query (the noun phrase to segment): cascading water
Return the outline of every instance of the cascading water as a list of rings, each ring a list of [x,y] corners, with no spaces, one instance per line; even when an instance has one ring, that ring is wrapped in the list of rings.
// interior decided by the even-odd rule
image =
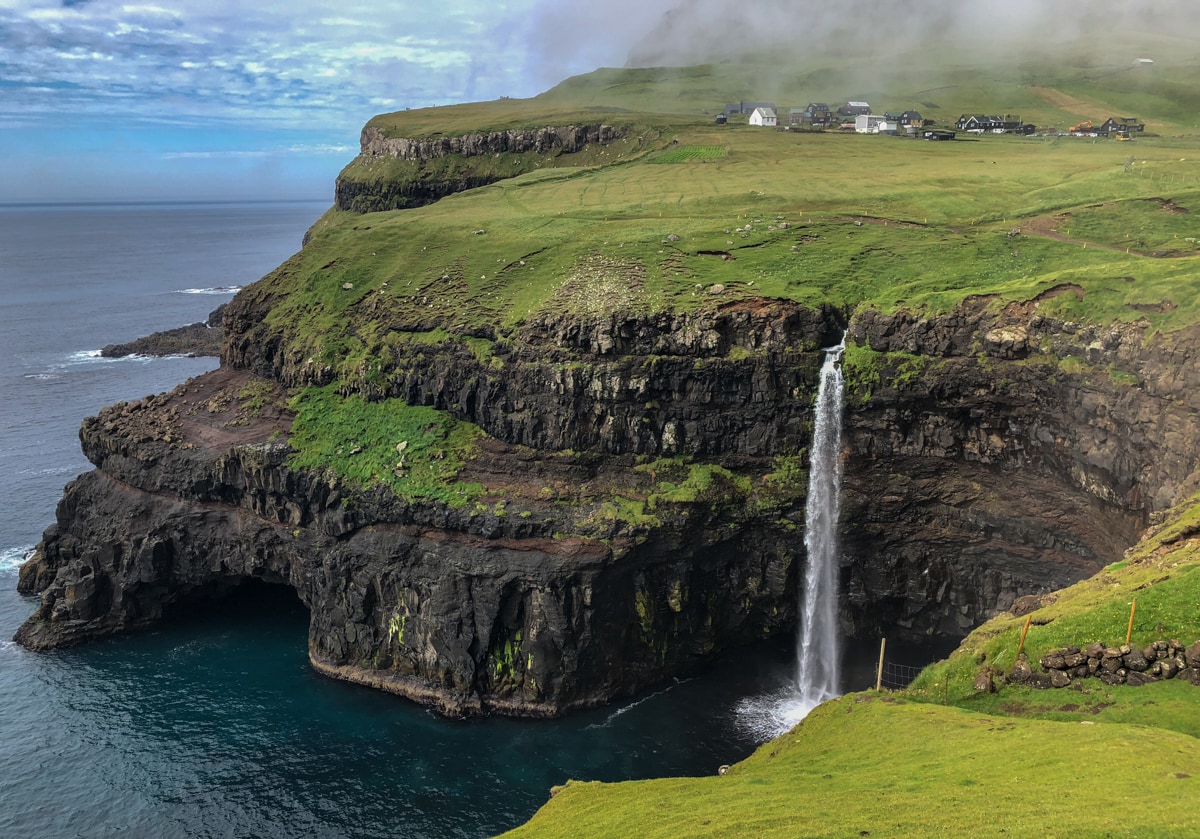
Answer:
[[[841,460],[841,420],[844,386],[840,363],[845,344],[826,350],[826,359],[822,367],[815,409],[815,424],[810,456],[810,468],[806,509],[805,545],[808,559],[801,601],[797,662],[796,689],[805,714],[818,704],[839,694],[839,654],[837,616],[838,594],[838,555],[837,528],[840,510]]]
[[[743,701],[736,710],[742,725],[763,740],[780,735],[798,723],[817,705],[840,694],[840,656],[838,630],[838,554],[837,529],[840,510],[841,461],[840,457],[844,380],[841,369],[841,360],[845,345],[844,335],[839,345],[826,349],[814,409],[815,423],[811,449],[805,532],[805,546],[808,559],[800,603],[795,684],[780,693]]]

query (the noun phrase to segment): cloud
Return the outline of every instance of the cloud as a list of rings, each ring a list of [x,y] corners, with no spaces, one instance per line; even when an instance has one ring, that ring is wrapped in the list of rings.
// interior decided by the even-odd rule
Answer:
[[[1191,0],[1006,0],[1002,4],[991,0],[843,0],[833,3],[810,0],[756,0],[751,4],[724,0],[647,0],[644,11],[658,14],[657,23],[646,28],[627,55],[630,66],[683,65],[717,61],[746,55],[748,49],[763,51],[789,50],[794,52],[840,46],[848,51],[865,47],[896,52],[911,45],[951,46],[968,43],[972,49],[1040,51],[1071,42],[1119,44],[1131,30],[1175,37],[1200,32],[1200,7]]]
[[[296,145],[278,148],[234,150],[172,151],[161,153],[163,160],[211,160],[269,158],[283,156],[301,156],[336,155],[343,158],[358,151],[354,147],[343,145],[320,144],[316,145]]]
[[[533,1],[491,3],[445,0],[433,8],[419,2],[346,2],[332,15],[327,1],[299,0],[285,4],[247,4],[238,0],[176,0],[160,3],[124,3],[113,0],[56,3],[49,0],[0,0],[0,79],[4,79],[0,120],[58,119],[67,114],[147,121],[166,111],[200,121],[228,119],[264,125],[357,126],[374,113],[380,100],[413,107],[536,92],[523,85],[521,44],[506,36]],[[491,69],[485,76],[476,71],[482,61]]]

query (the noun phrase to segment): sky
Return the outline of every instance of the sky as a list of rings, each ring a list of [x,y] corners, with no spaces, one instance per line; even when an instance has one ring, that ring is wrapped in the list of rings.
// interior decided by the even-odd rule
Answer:
[[[373,115],[394,110],[535,95],[571,75],[606,66],[697,63],[725,58],[751,44],[803,52],[829,42],[896,44],[908,38],[963,39],[1005,48],[1049,40],[1119,36],[1131,27],[1155,29],[1188,40],[1200,33],[1200,3],[1188,0],[785,0],[360,0],[0,0],[0,203],[65,201],[332,198],[335,176],[357,153],[360,128]]]
[[[423,0],[289,0],[275,3],[238,0],[0,0],[0,181],[0,203],[127,200],[332,199],[335,175],[357,153],[360,128],[374,114],[401,109],[534,95],[570,75],[624,62],[629,48],[670,3],[612,0],[599,10],[583,4],[543,0]]]

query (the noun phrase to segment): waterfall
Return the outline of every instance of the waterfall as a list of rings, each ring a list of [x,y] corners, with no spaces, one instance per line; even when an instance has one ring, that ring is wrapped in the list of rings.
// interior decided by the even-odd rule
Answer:
[[[800,603],[797,657],[796,692],[804,713],[823,701],[839,695],[838,588],[838,553],[837,530],[840,508],[840,491],[842,472],[840,457],[844,383],[840,363],[845,344],[844,336],[840,345],[826,350],[814,411],[815,424],[810,453],[810,467],[806,510],[805,543],[808,560]]]
[[[810,469],[806,508],[805,545],[808,560],[800,599],[796,673],[794,683],[778,693],[742,700],[735,710],[740,725],[762,741],[783,734],[801,721],[817,705],[840,694],[840,656],[838,630],[838,557],[837,528],[840,510],[840,489],[842,473],[840,454],[844,381],[840,365],[845,343],[844,335],[840,344],[826,350],[814,409],[815,425],[810,451]]]

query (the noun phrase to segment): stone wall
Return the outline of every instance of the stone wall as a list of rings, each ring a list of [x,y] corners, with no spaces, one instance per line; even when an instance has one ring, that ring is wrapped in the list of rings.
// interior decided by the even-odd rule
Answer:
[[[1156,641],[1142,648],[1125,645],[1109,647],[1097,642],[1086,647],[1068,646],[1044,655],[1039,662],[1044,672],[1035,672],[1024,654],[1006,677],[1009,682],[1043,688],[1068,688],[1083,679],[1095,678],[1108,685],[1125,684],[1139,686],[1177,677],[1200,687],[1200,640],[1186,648],[1179,640]]]

